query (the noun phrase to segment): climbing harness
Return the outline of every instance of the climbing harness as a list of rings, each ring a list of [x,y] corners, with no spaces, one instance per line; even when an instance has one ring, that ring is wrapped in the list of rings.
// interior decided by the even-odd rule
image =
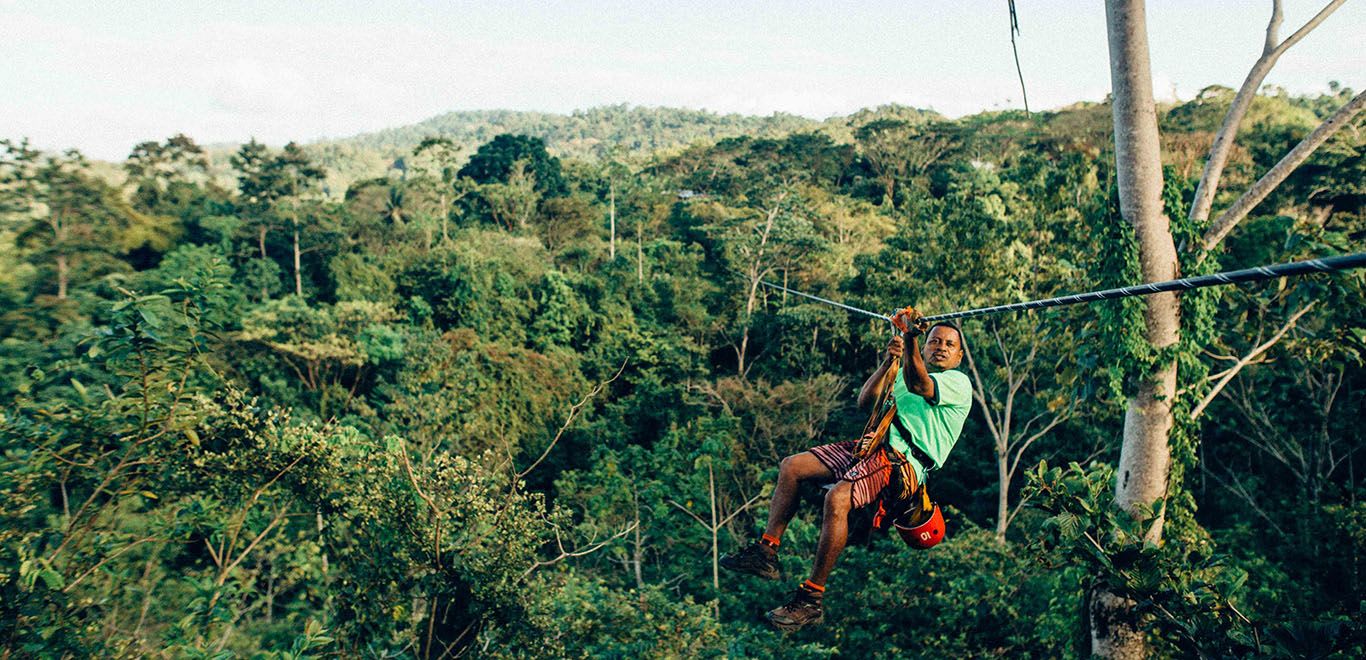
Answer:
[[[853,452],[857,460],[864,460],[885,443],[891,426],[896,418],[896,408],[891,399],[892,386],[899,372],[900,364],[899,358],[893,358],[887,370],[883,375],[878,384],[879,397],[872,408],[873,411]],[[903,333],[909,332],[910,328],[903,319],[903,312],[914,311],[908,308],[886,318],[896,329]],[[840,304],[813,296],[807,296],[835,304]],[[856,308],[848,307],[857,311],[864,311]]]

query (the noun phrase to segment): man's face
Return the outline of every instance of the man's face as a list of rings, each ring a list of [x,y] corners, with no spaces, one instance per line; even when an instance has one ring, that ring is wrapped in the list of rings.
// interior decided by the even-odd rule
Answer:
[[[934,327],[925,340],[922,352],[922,357],[925,363],[933,370],[940,371],[956,368],[960,363],[964,355],[959,333],[951,327],[943,326]]]

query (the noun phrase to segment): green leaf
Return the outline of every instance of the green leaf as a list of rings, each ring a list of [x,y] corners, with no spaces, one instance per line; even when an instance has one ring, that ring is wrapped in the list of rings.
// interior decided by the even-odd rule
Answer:
[[[48,588],[54,590],[61,590],[65,585],[65,581],[63,575],[52,569],[44,569],[38,574]]]

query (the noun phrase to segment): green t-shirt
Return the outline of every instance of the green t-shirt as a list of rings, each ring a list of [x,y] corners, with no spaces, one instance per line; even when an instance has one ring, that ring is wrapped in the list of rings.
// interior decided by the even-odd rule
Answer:
[[[955,369],[929,374],[936,384],[937,401],[933,403],[905,388],[904,374],[898,373],[893,386],[893,397],[900,423],[912,434],[915,445],[933,460],[934,466],[922,466],[911,455],[907,441],[902,437],[895,424],[890,429],[889,442],[891,446],[906,455],[915,466],[918,478],[923,482],[926,468],[941,467],[958,439],[971,407],[971,383],[964,373]]]

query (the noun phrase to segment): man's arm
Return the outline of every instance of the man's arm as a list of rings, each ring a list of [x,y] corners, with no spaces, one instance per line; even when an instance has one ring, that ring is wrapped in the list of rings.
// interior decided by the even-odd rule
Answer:
[[[873,405],[882,393],[879,386],[894,360],[902,355],[904,343],[902,337],[893,337],[887,346],[885,356],[878,368],[867,380],[861,388],[858,398],[858,407],[865,408]]]
[[[930,376],[918,346],[918,337],[924,333],[928,325],[913,308],[908,307],[897,314],[903,321],[899,326],[907,329],[902,342],[909,347],[906,357],[902,375],[907,390],[924,398],[932,404],[937,401],[937,392],[936,383]]]
[[[930,376],[919,350],[918,343],[918,332],[913,329],[912,333],[906,333],[904,341],[908,344],[909,348],[902,373],[907,390],[924,398],[933,404],[937,399],[936,383]]]

